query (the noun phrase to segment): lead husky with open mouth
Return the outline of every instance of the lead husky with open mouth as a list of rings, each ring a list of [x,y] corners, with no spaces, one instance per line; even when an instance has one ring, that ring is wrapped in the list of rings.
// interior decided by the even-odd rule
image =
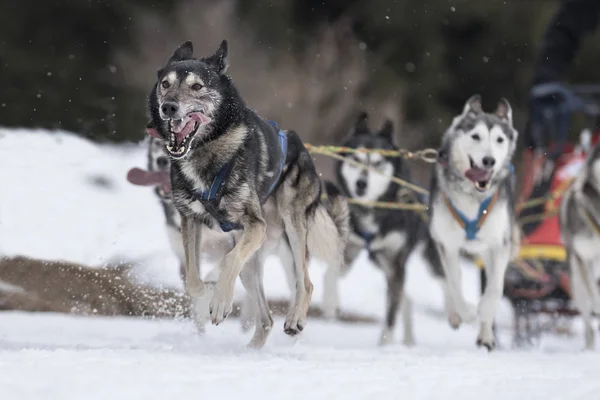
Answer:
[[[304,330],[313,287],[307,271],[308,256],[321,259],[338,274],[343,265],[343,255],[348,232],[348,209],[346,200],[329,185],[327,200],[321,197],[321,182],[310,155],[295,132],[279,130],[276,125],[263,119],[246,106],[227,73],[227,42],[223,41],[219,49],[211,57],[193,58],[192,42],[184,42],[158,72],[158,78],[149,97],[151,123],[161,137],[168,142],[166,149],[172,159],[171,178],[173,201],[181,217],[182,234],[186,257],[185,288],[190,295],[209,299],[209,313],[213,324],[220,324],[232,310],[234,284],[239,275],[256,308],[255,333],[250,346],[263,347],[273,323],[263,289],[262,277],[264,260],[274,246],[287,245],[293,255],[294,297],[284,325],[284,331],[291,336]],[[220,232],[232,232],[235,245],[224,257],[217,282],[213,285],[203,282],[198,274],[201,224]]]
[[[438,250],[447,281],[450,299],[459,322],[470,323],[479,317],[480,329],[476,344],[491,350],[495,347],[495,339],[492,327],[497,308],[503,294],[504,276],[510,259],[518,252],[519,238],[513,203],[513,185],[512,160],[516,145],[518,134],[513,125],[511,107],[504,98],[500,101],[494,113],[483,112],[480,96],[475,95],[467,101],[461,114],[455,117],[451,125],[444,133],[430,192],[430,213],[429,230]],[[459,257],[461,250],[481,257],[484,262],[487,284],[478,308],[470,304],[464,299],[461,281],[461,269]]]

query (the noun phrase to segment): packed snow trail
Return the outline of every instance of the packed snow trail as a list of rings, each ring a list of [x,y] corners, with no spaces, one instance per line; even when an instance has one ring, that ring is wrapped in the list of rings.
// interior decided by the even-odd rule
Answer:
[[[265,348],[259,351],[245,349],[251,334],[241,332],[238,319],[229,319],[217,327],[209,326],[205,336],[199,336],[190,321],[87,317],[13,312],[0,312],[0,400],[60,399],[173,399],[184,396],[200,399],[347,399],[459,399],[598,400],[600,391],[598,351],[584,353],[580,320],[573,321],[574,337],[544,337],[539,348],[525,352],[510,349],[511,310],[504,301],[498,317],[500,348],[492,353],[476,348],[477,324],[452,331],[443,317],[442,291],[416,256],[410,259],[406,289],[414,304],[416,347],[407,348],[399,344],[383,348],[377,346],[381,324],[346,324],[310,319],[304,332],[296,339],[283,334],[283,320],[278,318]],[[156,286],[180,288],[177,260],[169,250],[162,211],[151,189],[130,185],[125,178],[129,168],[146,166],[146,151],[143,144],[127,146],[97,145],[68,133],[0,129],[0,182],[0,255],[23,255],[45,259],[58,259],[98,266],[117,261],[136,262],[139,279]],[[341,308],[382,319],[385,302],[385,283],[382,273],[374,267],[363,253],[340,284]],[[269,298],[290,296],[282,269],[275,258],[268,260],[265,270],[265,289]],[[467,299],[475,303],[478,297],[477,270],[466,265],[463,276]],[[313,305],[321,303],[324,267],[315,263],[309,269],[314,286]],[[238,280],[235,299],[240,300],[244,292]],[[395,339],[400,344],[402,326],[398,327]]]

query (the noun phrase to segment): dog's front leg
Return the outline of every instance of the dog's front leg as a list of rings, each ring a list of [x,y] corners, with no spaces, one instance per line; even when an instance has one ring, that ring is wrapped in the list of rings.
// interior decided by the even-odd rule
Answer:
[[[200,231],[200,227],[197,221],[193,218],[186,217],[182,213],[181,218],[181,226],[184,249],[186,259],[185,262],[185,274],[184,282],[186,291],[190,296],[199,297],[203,295],[205,288],[204,284],[200,277],[199,267]]]
[[[447,305],[447,309],[456,311],[461,321],[453,321],[453,315],[449,315],[451,325],[454,327],[460,325],[461,322],[470,323],[476,319],[477,314],[476,307],[465,300],[463,295],[462,284],[462,272],[460,262],[460,256],[459,249],[451,249],[436,241],[435,242],[446,279],[447,288],[447,301],[450,301],[454,304],[451,306]]]
[[[567,255],[568,265],[570,266],[571,290],[574,303],[580,314],[584,323],[585,350],[593,350],[595,346],[595,335],[593,327],[593,301],[588,288],[587,280],[589,277],[585,275],[584,262],[578,254],[573,249],[567,249]]]
[[[212,323],[217,325],[225,319],[232,310],[234,288],[236,280],[244,266],[262,245],[265,239],[266,229],[266,224],[263,218],[258,214],[251,216],[246,216],[242,221],[242,233],[234,248],[226,254],[209,308]]]
[[[480,322],[480,331],[477,340],[477,346],[484,346],[490,351],[494,349],[496,345],[493,329],[493,323],[497,308],[501,300],[503,294],[505,273],[510,259],[510,249],[507,245],[490,249],[485,255],[484,258],[486,278],[486,284],[484,292],[480,302],[478,311]]]

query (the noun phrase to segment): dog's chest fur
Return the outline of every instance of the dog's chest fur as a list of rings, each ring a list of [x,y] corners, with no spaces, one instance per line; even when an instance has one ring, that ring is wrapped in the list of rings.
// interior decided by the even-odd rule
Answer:
[[[474,239],[468,240],[465,230],[454,217],[443,197],[443,193],[438,186],[433,192],[432,212],[430,222],[430,231],[433,238],[448,248],[459,248],[471,254],[480,254],[492,247],[509,246],[512,233],[513,215],[511,211],[510,196],[507,196],[505,184],[497,188],[499,192],[497,201],[487,212],[487,217],[479,229]],[[482,200],[468,194],[458,191],[454,191],[449,196],[453,205],[469,219],[474,221],[478,217]]]

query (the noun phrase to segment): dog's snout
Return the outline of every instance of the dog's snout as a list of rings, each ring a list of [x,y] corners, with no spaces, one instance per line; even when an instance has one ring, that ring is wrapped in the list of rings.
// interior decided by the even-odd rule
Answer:
[[[157,158],[157,164],[159,168],[164,168],[168,166],[169,161],[167,157],[163,156]]]
[[[495,158],[488,156],[484,157],[483,156],[482,162],[484,167],[488,168],[492,168],[495,164],[496,161]]]
[[[166,116],[171,118],[172,117],[177,113],[179,109],[179,105],[176,102],[172,101],[167,101],[162,104],[161,109],[162,113]]]
[[[361,179],[356,182],[357,189],[362,190],[366,189],[367,183],[366,181]]]

